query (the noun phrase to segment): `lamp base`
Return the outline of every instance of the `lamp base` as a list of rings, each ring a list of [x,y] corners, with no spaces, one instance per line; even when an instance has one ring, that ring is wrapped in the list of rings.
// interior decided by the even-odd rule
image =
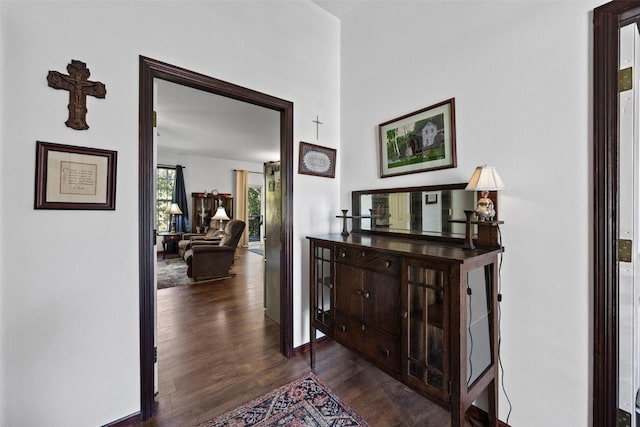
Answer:
[[[477,216],[480,221],[491,221],[494,219],[496,212],[492,200],[488,198],[488,192],[484,191],[482,193],[482,198],[478,199],[477,206],[475,212]]]

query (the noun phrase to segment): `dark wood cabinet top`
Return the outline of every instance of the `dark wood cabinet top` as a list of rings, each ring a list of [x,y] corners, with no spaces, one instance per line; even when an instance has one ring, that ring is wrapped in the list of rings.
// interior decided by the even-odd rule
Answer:
[[[313,236],[307,236],[307,239],[362,248],[368,248],[383,252],[417,258],[421,258],[451,262],[464,263],[469,260],[484,256],[493,256],[503,251],[499,248],[478,248],[471,250],[462,248],[460,244],[421,240],[409,239],[353,233],[348,236],[344,236],[338,233]]]

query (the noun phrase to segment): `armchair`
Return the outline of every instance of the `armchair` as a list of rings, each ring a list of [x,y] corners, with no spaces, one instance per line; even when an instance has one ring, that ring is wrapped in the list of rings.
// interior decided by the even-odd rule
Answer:
[[[225,234],[220,240],[218,244],[212,244],[208,242],[199,240],[192,240],[190,249],[185,252],[184,259],[187,264],[187,275],[194,280],[224,278],[229,276],[229,271],[234,260],[235,249],[245,228],[245,223],[240,220],[231,220],[226,225],[224,230]]]
[[[185,233],[182,238],[178,243],[178,251],[180,256],[184,258],[185,252],[191,248],[192,242],[197,241],[202,241],[206,243],[214,244],[218,245],[222,237],[220,231],[216,230],[210,230],[206,234],[200,233]]]

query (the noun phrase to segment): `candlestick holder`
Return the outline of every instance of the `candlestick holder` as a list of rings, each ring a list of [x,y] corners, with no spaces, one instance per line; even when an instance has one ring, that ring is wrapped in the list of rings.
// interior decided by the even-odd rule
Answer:
[[[374,216],[351,216],[347,215],[348,209],[341,209],[342,213],[342,215],[338,215],[335,217],[343,219],[343,228],[341,234],[343,236],[349,236],[350,234],[347,229],[347,219],[356,219],[371,218]]]

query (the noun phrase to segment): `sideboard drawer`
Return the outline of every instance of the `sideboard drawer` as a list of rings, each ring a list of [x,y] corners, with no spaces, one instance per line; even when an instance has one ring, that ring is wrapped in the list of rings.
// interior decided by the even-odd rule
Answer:
[[[389,334],[377,329],[370,328],[366,330],[366,346],[364,353],[369,355],[370,358],[379,365],[394,373],[399,374],[400,370],[401,357],[400,350],[400,337]]]
[[[345,247],[337,246],[335,253],[335,260],[338,262],[349,264],[377,271],[396,275],[400,274],[401,268],[401,260],[399,257],[365,249]]]
[[[339,310],[336,310],[335,317],[335,327],[334,332],[336,341],[354,349],[355,351],[365,352],[366,346],[366,337],[365,333],[366,328],[361,321],[345,314]]]
[[[400,374],[400,349],[399,336],[395,336],[384,332],[362,322],[339,311],[336,311],[335,337],[336,341],[349,347],[356,351],[362,353],[378,365],[395,374]]]

